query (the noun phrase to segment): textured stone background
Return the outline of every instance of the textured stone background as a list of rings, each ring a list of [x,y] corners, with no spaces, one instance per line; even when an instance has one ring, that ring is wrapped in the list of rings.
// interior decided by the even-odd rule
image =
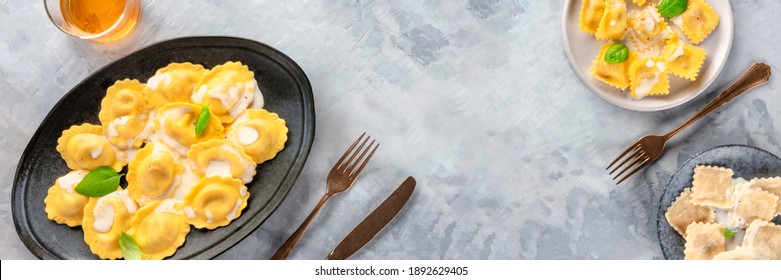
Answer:
[[[0,259],[34,258],[15,233],[10,210],[10,196],[15,168],[26,143],[51,107],[73,86],[105,64],[152,43],[171,38],[198,35],[227,35],[253,39],[274,46],[296,60],[308,75],[314,89],[317,117],[316,139],[305,169],[282,205],[258,230],[219,258],[232,259],[267,259],[300,223],[323,194],[326,172],[348,144],[364,130],[382,141],[382,146],[352,190],[331,200],[290,257],[298,259],[320,259],[407,175],[414,175],[420,183],[409,205],[387,230],[356,255],[355,259],[638,259],[661,258],[655,219],[662,188],[678,165],[697,152],[722,144],[748,144],[781,154],[779,73],[768,84],[733,102],[676,138],[661,161],[621,187],[615,187],[604,171],[605,163],[638,137],[648,132],[663,132],[683,120],[706,102],[704,98],[672,110],[654,113],[629,112],[606,103],[587,90],[571,70],[563,50],[560,29],[563,1],[484,0],[428,1],[273,1],[146,1],[140,26],[129,38],[111,46],[83,42],[60,33],[47,19],[41,1],[0,0],[0,155]],[[734,0],[735,38],[731,56],[716,84],[719,89],[732,81],[752,62],[764,61],[777,68],[780,64],[781,2]]]

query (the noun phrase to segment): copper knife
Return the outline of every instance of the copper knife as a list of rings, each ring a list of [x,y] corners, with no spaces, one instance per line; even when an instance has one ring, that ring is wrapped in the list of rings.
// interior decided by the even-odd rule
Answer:
[[[350,232],[329,254],[325,260],[344,260],[360,249],[370,241],[392,221],[408,201],[412,194],[415,188],[416,182],[414,178],[410,176],[387,198]]]

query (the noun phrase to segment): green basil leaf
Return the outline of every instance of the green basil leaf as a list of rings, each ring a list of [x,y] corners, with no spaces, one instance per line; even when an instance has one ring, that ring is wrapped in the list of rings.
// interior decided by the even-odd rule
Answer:
[[[660,15],[668,19],[679,15],[685,11],[687,7],[688,0],[662,0],[658,6],[658,11]]]
[[[141,252],[140,248],[137,243],[132,236],[129,235],[124,232],[121,232],[119,243],[120,248],[122,253],[122,257],[126,260],[141,260]]]
[[[119,188],[120,179],[123,175],[116,172],[113,168],[106,166],[101,166],[89,172],[75,188],[76,192],[85,196],[92,197],[100,197],[115,191]]]
[[[624,62],[627,58],[629,54],[629,49],[626,45],[619,43],[620,44],[615,44],[609,47],[606,51],[604,58],[605,61],[609,63],[620,63]]]
[[[733,239],[736,233],[725,227],[723,230],[723,235],[728,239]]]
[[[198,117],[197,121],[195,125],[195,132],[196,136],[200,135],[205,129],[209,122],[210,118],[210,112],[206,104],[202,105],[202,109]]]

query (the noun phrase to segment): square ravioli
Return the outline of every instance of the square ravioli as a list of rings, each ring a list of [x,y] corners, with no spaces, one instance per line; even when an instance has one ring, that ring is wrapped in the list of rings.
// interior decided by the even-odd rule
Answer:
[[[729,198],[733,188],[732,179],[734,173],[731,169],[719,167],[697,165],[694,170],[692,192],[692,203],[697,205],[708,206],[713,206],[723,208],[728,208],[732,206],[732,202]]]
[[[664,33],[668,26],[665,20],[659,13],[655,5],[648,5],[643,8],[632,12],[628,16],[627,22],[628,28],[627,27],[628,36],[639,52],[644,52],[655,47],[660,47],[664,42],[665,35]]]
[[[596,38],[602,40],[611,39],[615,39],[617,40],[623,38],[627,27],[627,8],[624,0],[605,0],[606,6],[595,35]]]
[[[662,51],[662,55],[667,61],[667,67],[669,72],[679,77],[694,81],[697,77],[701,67],[707,55],[707,50],[687,44],[674,32],[670,32],[666,45]]]
[[[732,250],[723,252],[718,254],[714,256],[713,260],[754,260],[754,252],[751,248],[747,248],[739,246]]]
[[[594,61],[591,70],[592,74],[599,80],[607,84],[620,89],[623,90],[630,86],[629,71],[630,65],[637,59],[637,55],[633,52],[629,50],[629,55],[625,61],[620,63],[610,63],[604,60],[606,52],[614,43],[610,42],[603,45],[598,56]]]
[[[689,0],[685,11],[680,16],[680,27],[687,38],[694,44],[699,44],[718,26],[719,20],[719,16],[705,0]]]
[[[605,10],[605,6],[604,0],[583,0],[580,12],[579,23],[580,29],[584,32],[592,34],[596,33]]]
[[[760,220],[769,221],[773,218],[779,198],[775,195],[761,189],[752,187],[750,183],[736,186],[732,195],[732,202],[733,206],[728,213],[728,219],[731,224],[745,228],[755,220]]]
[[[781,259],[781,225],[777,225],[769,222],[756,220],[749,227],[744,238],[742,247],[748,247],[753,249],[755,259],[768,260],[777,260]]]
[[[641,99],[650,95],[663,95],[669,93],[669,80],[665,60],[660,58],[648,58],[644,59],[640,59],[632,63],[629,70],[629,74],[631,94],[633,99]]]
[[[712,259],[718,254],[725,251],[726,238],[723,233],[725,227],[723,224],[713,223],[693,223],[686,229],[686,240],[684,254],[686,260],[708,260]]]
[[[686,188],[671,205],[667,210],[665,216],[668,222],[681,236],[686,237],[686,230],[689,225],[693,223],[713,223],[715,220],[715,213],[708,207],[691,204],[691,195],[692,193],[690,188]]]
[[[775,177],[771,178],[757,178],[750,181],[751,185],[758,188],[762,189],[775,195],[779,198],[774,215],[775,216],[781,215],[781,177]]]

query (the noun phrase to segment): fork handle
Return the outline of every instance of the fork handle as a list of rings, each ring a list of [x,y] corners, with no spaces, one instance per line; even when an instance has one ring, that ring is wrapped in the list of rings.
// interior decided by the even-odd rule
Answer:
[[[666,134],[665,137],[668,140],[688,126],[731,100],[741,94],[755,87],[768,82],[771,72],[770,66],[764,63],[754,63],[741,77],[692,116],[680,125]]]
[[[313,210],[310,214],[303,222],[299,227],[288,239],[277,251],[271,258],[273,260],[283,260],[287,258],[297,244],[312,221],[324,204],[331,198],[332,194],[326,193],[321,199]]]

